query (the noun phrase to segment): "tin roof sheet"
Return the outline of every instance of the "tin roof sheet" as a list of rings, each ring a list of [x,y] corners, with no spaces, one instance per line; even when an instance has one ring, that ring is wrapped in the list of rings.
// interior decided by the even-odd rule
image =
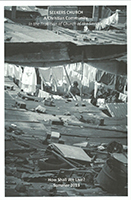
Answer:
[[[16,10],[19,11],[33,12],[37,11],[39,10],[35,7],[37,6],[16,6]],[[6,6],[5,5],[4,10],[7,10],[12,11],[12,6]]]
[[[51,144],[51,146],[66,158],[74,159],[84,161],[91,162],[91,158],[86,154],[82,148],[78,147],[76,147],[68,145],[62,144],[55,143]]]
[[[118,58],[115,59],[118,61],[122,61],[126,63],[127,63],[127,54]]]
[[[113,44],[115,45],[119,44],[120,45],[127,44],[127,36],[126,29],[124,30],[111,30],[105,31],[107,30],[102,30],[98,31],[94,30],[86,32],[82,31],[66,29],[67,28],[57,27],[56,29],[59,33],[59,34],[63,35],[69,39],[67,40],[69,40],[79,46],[90,45],[101,45],[101,44],[106,45]]]
[[[112,117],[116,117],[120,118],[128,116],[127,115],[127,103],[107,103],[106,106],[108,110]]]
[[[24,26],[20,24],[5,23],[5,38],[11,38],[11,40],[9,41],[6,40],[6,42],[11,43],[26,43],[31,42],[35,43],[40,42],[40,43],[49,42],[68,42],[68,41],[64,36],[58,35],[52,32],[53,31],[46,30],[35,28],[28,26]]]
[[[88,33],[84,33],[79,31],[66,29],[67,28],[58,27],[53,31],[40,29],[32,27],[14,23],[15,24],[9,23],[5,23],[5,36],[8,37],[12,37],[10,41],[7,42],[19,42],[17,43],[24,42],[50,42],[70,42],[76,44],[77,46],[96,45],[103,45],[110,44],[123,45],[127,44],[127,37],[126,32],[112,31],[113,30],[105,31],[89,31]],[[83,39],[86,38],[86,40]]]

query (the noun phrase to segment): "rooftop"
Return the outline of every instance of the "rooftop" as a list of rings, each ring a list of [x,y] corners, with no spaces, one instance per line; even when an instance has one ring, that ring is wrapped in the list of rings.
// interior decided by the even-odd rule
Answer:
[[[28,26],[24,26],[20,24],[12,23],[7,23],[9,22],[5,23],[5,41],[9,43],[27,43],[31,42],[35,43],[40,42],[40,43],[45,42],[66,42],[68,41],[64,36],[58,35],[48,30],[44,30],[35,28]],[[9,41],[8,38],[11,38]]]
[[[86,33],[82,31],[72,30],[60,27],[56,27],[53,31],[40,29],[28,26],[24,26],[20,24],[12,23],[6,21],[5,26],[5,42],[17,43],[21,43],[21,42],[25,43],[32,42],[36,43],[37,42],[69,42],[73,43],[78,46],[91,45],[99,45],[103,44],[104,45],[108,44],[125,45],[127,44],[127,35],[125,30],[115,30],[103,31],[99,31],[93,30],[95,31],[89,31]],[[10,40],[7,39],[10,38]]]

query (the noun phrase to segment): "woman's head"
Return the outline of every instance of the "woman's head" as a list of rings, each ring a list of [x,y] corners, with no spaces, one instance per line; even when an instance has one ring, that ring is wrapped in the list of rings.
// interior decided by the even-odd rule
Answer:
[[[78,82],[76,81],[74,81],[73,84],[76,88],[78,86]]]

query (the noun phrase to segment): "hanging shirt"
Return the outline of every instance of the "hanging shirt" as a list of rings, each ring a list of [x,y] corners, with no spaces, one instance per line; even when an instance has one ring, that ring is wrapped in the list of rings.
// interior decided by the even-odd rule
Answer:
[[[46,68],[39,68],[39,73],[42,80],[46,82],[49,82],[50,78],[50,67]]]
[[[94,82],[95,81],[95,77],[96,75],[97,69],[91,66],[86,63],[84,63],[83,74],[82,84],[85,86],[89,87],[91,82]]]
[[[21,80],[22,74],[22,70],[21,66],[16,66],[15,64],[14,69],[14,76],[17,80]]]
[[[21,90],[22,88],[24,92],[29,93],[34,93],[36,91],[36,87],[37,81],[35,69],[34,67],[24,67],[24,71],[22,76],[21,85]]]
[[[4,65],[4,76],[9,76],[13,78],[14,78],[15,74],[14,69],[15,65],[6,63]]]

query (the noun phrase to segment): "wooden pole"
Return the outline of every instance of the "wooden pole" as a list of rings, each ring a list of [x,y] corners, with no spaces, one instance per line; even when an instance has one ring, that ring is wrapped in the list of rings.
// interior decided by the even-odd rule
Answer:
[[[64,68],[68,81],[70,86],[71,86],[71,82],[68,74],[66,68],[64,64]],[[76,96],[75,96],[70,92],[69,92],[75,101],[76,100],[77,100]]]
[[[82,63],[81,61],[82,67],[82,73],[80,87],[80,95],[82,101],[83,88],[82,87],[83,74],[84,66],[84,50],[82,50]]]
[[[71,87],[71,82],[68,74],[66,68],[64,64],[64,69],[68,80]]]
[[[97,19],[97,23],[99,20],[100,15],[99,17],[99,11],[100,9],[98,5],[98,12]]]
[[[93,6],[92,17],[93,20],[94,18],[95,10],[95,6]]]
[[[11,16],[12,20],[16,19],[16,6],[12,6],[12,11]]]

